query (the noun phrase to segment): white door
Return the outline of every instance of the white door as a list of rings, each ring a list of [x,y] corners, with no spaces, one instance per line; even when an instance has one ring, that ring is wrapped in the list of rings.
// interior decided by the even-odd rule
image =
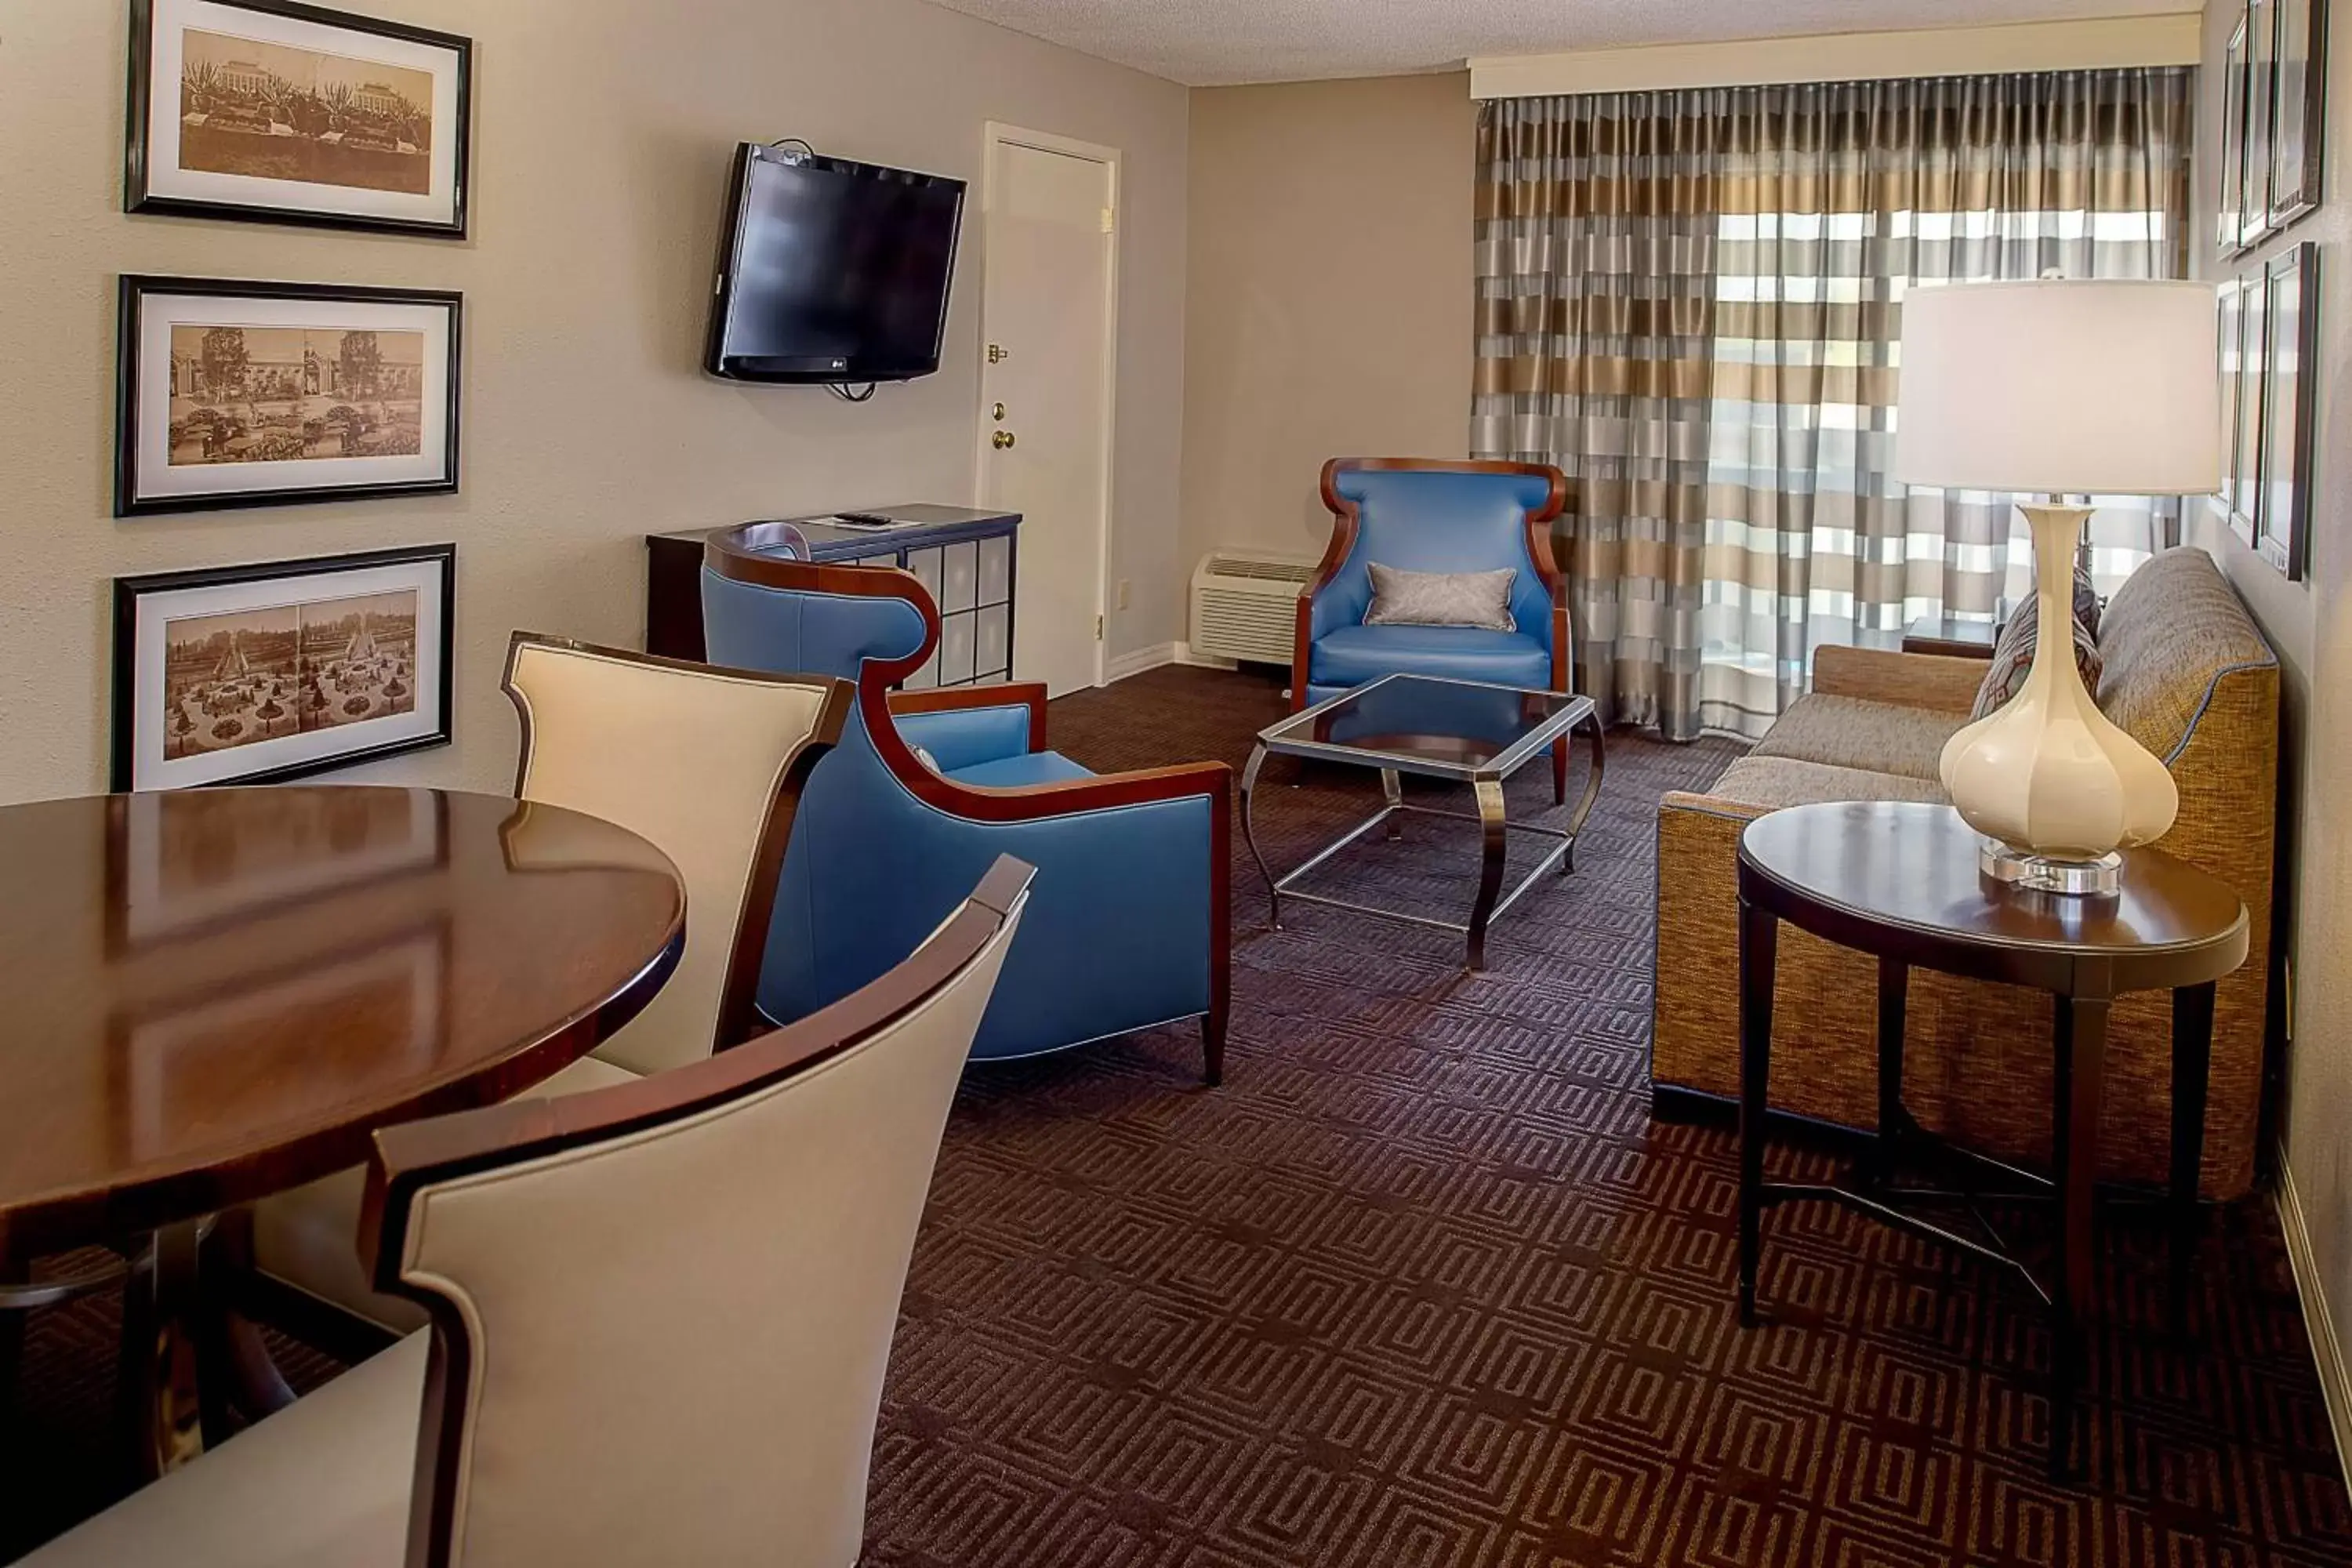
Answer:
[[[1101,683],[1108,495],[1117,154],[992,126],[986,185],[980,502],[1024,514],[1017,536],[1013,678],[1045,682],[1053,696]]]

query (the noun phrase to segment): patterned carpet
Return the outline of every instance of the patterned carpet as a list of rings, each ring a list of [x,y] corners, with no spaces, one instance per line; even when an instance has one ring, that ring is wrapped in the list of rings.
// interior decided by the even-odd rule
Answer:
[[[1236,835],[1234,1010],[1227,1085],[1202,1090],[1192,1026],[969,1078],[951,1121],[907,1300],[876,1456],[866,1562],[881,1568],[1555,1568],[1598,1563],[1893,1568],[1909,1564],[2313,1565],[2352,1563],[2352,1519],[2273,1217],[2259,1202],[2221,1215],[2201,1259],[2192,1347],[2161,1335],[2161,1237],[2146,1213],[2108,1217],[2087,1479],[2063,1488],[2044,1479],[2043,1331],[2022,1289],[1818,1205],[1780,1210],[1769,1224],[1765,1289],[1775,1322],[1743,1333],[1731,1311],[1732,1139],[1650,1121],[1645,1078],[1654,801],[1663,790],[1706,783],[1734,752],[1717,742],[1677,749],[1620,736],[1575,876],[1529,895],[1492,933],[1488,973],[1463,973],[1457,938],[1329,910],[1299,908],[1277,933]],[[1097,769],[1245,754],[1251,733],[1280,711],[1277,680],[1170,668],[1054,704],[1055,746]],[[94,1447],[109,1386],[106,1302],[42,1313],[27,1353],[34,1447],[58,1468]],[[1368,844],[1325,874],[1357,895],[1454,914],[1467,906],[1473,828],[1413,817],[1402,845]],[[1261,789],[1261,833],[1277,867],[1294,863],[1377,803],[1371,778],[1276,761]],[[1517,812],[1549,808],[1547,770],[1532,767],[1509,793]],[[1828,1169],[1818,1155],[1781,1150],[1779,1165]]]

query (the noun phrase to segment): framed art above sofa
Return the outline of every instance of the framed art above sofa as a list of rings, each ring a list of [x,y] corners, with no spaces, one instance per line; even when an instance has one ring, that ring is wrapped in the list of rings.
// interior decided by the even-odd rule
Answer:
[[[2236,257],[2274,236],[2315,208],[2322,198],[2327,0],[2238,0],[2239,17],[2225,49],[2220,156],[2221,184],[2216,239],[2221,256]]]

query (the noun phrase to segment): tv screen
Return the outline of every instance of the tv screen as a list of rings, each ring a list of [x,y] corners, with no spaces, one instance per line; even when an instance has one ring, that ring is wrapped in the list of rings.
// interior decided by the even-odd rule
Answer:
[[[710,374],[730,379],[792,383],[859,383],[911,379],[937,371],[965,186],[962,181],[746,143],[738,151],[706,362]]]

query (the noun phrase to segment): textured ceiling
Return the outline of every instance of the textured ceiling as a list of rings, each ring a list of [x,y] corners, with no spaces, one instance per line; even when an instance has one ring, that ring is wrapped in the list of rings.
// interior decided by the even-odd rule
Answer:
[[[934,0],[954,10],[1182,83],[1206,85],[1395,74],[1454,68],[1468,57],[1853,31],[1913,29],[2200,10],[2201,0]]]

